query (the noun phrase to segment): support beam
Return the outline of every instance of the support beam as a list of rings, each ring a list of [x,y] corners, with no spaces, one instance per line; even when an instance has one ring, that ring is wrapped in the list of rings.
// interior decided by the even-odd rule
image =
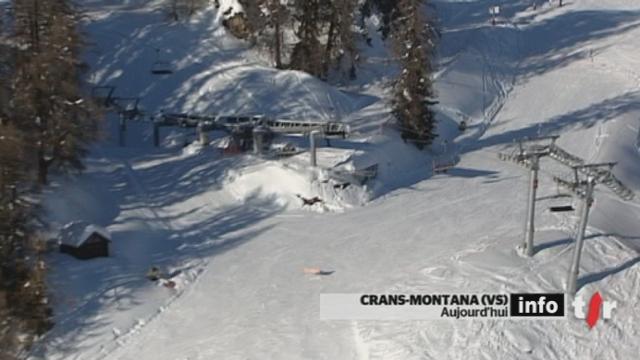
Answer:
[[[119,145],[121,146],[125,146],[126,125],[126,121],[123,113],[119,111]]]
[[[317,166],[317,151],[316,136],[320,134],[320,131],[316,130],[312,130],[309,135],[310,147],[310,164],[313,168]]]
[[[579,272],[579,267],[584,240],[586,229],[587,227],[590,208],[593,202],[593,194],[596,181],[591,177],[587,179],[585,195],[582,201],[580,219],[576,241],[572,261],[567,280],[566,291],[569,296],[575,296],[577,289],[577,280]]]
[[[528,197],[527,214],[525,226],[525,238],[523,248],[527,256],[532,257],[534,254],[534,244],[535,222],[535,206],[538,186],[539,156],[534,156],[530,158],[531,163],[530,174],[529,195]]]
[[[524,240],[523,244],[517,247],[524,253],[531,258],[534,254],[535,215],[535,208],[537,195],[538,181],[538,176],[541,158],[550,155],[551,151],[555,146],[555,143],[558,138],[557,136],[545,136],[537,138],[525,139],[519,141],[516,149],[510,153],[502,153],[498,154],[500,159],[506,161],[511,161],[529,169],[529,178],[527,210],[524,226]]]
[[[154,147],[158,147],[159,145],[159,124],[154,122],[153,125],[153,139]]]
[[[580,216],[574,251],[567,278],[565,292],[571,296],[575,295],[577,288],[577,281],[579,273],[580,260],[587,226],[590,209],[593,203],[594,189],[597,184],[603,184],[621,199],[627,201],[634,199],[635,195],[633,191],[627,187],[611,172],[616,163],[612,162],[587,164],[583,159],[568,152],[556,145],[557,136],[532,139],[525,139],[518,142],[517,147],[510,152],[497,154],[501,160],[510,161],[530,169],[530,181],[524,244],[523,249],[528,256],[532,256],[534,247],[535,215],[535,204],[538,181],[539,159],[546,156],[572,169],[572,177],[566,178],[554,176],[553,180],[559,185],[566,188],[578,199],[582,202],[580,209]],[[542,141],[548,141],[546,145],[539,143]]]
[[[256,126],[252,131],[254,151],[254,154],[261,155],[265,152],[265,148],[268,144],[267,145],[268,128],[261,126]]]
[[[205,130],[203,122],[198,122],[197,129],[197,134],[199,143],[203,146],[207,146],[209,141],[208,140],[207,132]]]

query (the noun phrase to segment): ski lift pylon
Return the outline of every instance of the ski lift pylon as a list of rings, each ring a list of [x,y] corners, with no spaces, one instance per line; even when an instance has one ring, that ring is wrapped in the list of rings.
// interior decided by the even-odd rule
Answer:
[[[151,69],[151,73],[155,75],[168,75],[173,73],[173,71],[169,62],[161,60],[160,53],[160,49],[156,48],[156,59],[152,65]]]

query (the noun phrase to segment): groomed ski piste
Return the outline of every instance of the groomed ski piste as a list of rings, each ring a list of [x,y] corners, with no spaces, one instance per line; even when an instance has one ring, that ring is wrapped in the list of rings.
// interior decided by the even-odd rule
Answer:
[[[353,185],[341,190],[321,185],[322,172],[308,169],[308,153],[284,161],[262,160],[250,155],[224,157],[212,147],[171,146],[193,138],[188,131],[163,129],[163,147],[153,148],[149,123],[130,122],[125,147],[117,146],[117,118],[110,114],[104,139],[92,149],[86,172],[72,179],[58,179],[44,195],[43,204],[52,225],[81,220],[106,227],[113,237],[112,257],[82,262],[62,254],[49,255],[51,300],[55,311],[55,326],[32,350],[30,359],[144,360],[265,359],[636,359],[638,355],[640,284],[640,201],[623,202],[603,186],[597,188],[580,270],[579,293],[588,298],[596,291],[619,304],[612,318],[589,330],[584,321],[504,320],[371,321],[320,321],[319,298],[321,293],[404,293],[561,292],[564,288],[577,228],[577,213],[550,213],[549,206],[578,203],[560,194],[549,173],[542,171],[537,212],[536,255],[528,259],[515,249],[522,242],[528,179],[526,169],[498,159],[497,154],[524,137],[559,135],[558,145],[590,162],[617,161],[614,174],[640,194],[640,3],[635,0],[574,0],[559,9],[555,3],[513,0],[433,1],[442,30],[436,81],[440,135],[430,152],[417,150],[389,128],[389,84],[395,71],[379,38],[364,53],[358,80],[339,89],[300,72],[272,70],[263,56],[228,34],[221,25],[222,11],[236,3],[222,0],[221,11],[211,7],[186,23],[168,24],[158,2],[87,0],[81,4],[87,15],[85,29],[91,44],[89,81],[96,85],[114,85],[119,96],[139,96],[146,112],[168,109],[188,112],[261,113],[321,120],[340,120],[351,124],[353,137],[319,149],[319,164],[340,165],[347,169],[378,163],[378,177],[364,186]],[[175,287],[170,289],[146,280],[145,273],[154,265],[172,274]],[[175,68],[171,76],[157,77],[148,72],[158,49]],[[457,157],[460,161],[447,174],[433,174],[432,158]],[[296,195],[321,197],[325,204],[303,207]],[[304,267],[316,267],[335,272],[323,278],[303,273]],[[491,27],[488,7],[502,5],[497,25]],[[465,118],[470,123],[466,132],[458,133],[456,123]],[[376,17],[366,21],[375,29]]]

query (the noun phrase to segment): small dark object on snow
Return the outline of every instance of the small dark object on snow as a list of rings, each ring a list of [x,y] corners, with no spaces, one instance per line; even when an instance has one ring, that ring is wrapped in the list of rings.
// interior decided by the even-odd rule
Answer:
[[[152,65],[151,69],[151,73],[155,75],[168,75],[173,73],[173,71],[169,62],[161,60],[160,51],[160,49],[156,49],[156,60]]]
[[[467,128],[467,122],[464,120],[463,120],[459,123],[458,128],[460,132],[464,132]]]
[[[303,204],[303,206],[312,206],[317,203],[322,203],[323,201],[323,200],[316,196],[312,198],[305,198],[298,194],[299,195],[295,195],[302,200]]]
[[[316,275],[325,276],[333,274],[336,271],[330,270],[322,270],[319,268],[314,268],[316,267],[312,268],[304,268],[303,271],[305,274],[310,275]]]
[[[450,160],[444,161],[437,161],[434,159],[432,163],[432,167],[433,173],[438,174],[445,174],[451,169],[455,167],[455,162]]]
[[[150,268],[151,269],[147,272],[146,276],[149,280],[154,281],[158,281],[161,277],[161,273],[159,268],[155,266],[154,266]]]
[[[344,183],[338,184],[333,185],[334,189],[338,189],[343,190],[350,186],[350,183],[348,182]]]
[[[322,276],[327,276],[332,274],[336,271],[325,271],[323,270],[316,274]]]
[[[168,67],[171,66],[167,63],[162,62],[158,62],[153,64],[152,68],[151,73],[155,75],[169,75],[173,73],[173,71]]]
[[[573,206],[569,205],[565,205],[567,206],[554,206],[550,207],[550,211],[553,212],[566,212],[573,211],[575,210]]]

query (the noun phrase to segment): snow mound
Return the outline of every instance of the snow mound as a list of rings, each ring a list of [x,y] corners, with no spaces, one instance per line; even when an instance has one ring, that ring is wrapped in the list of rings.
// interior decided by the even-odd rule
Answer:
[[[261,114],[279,118],[286,118],[302,121],[341,121],[362,107],[366,106],[370,100],[366,97],[347,94],[307,74],[296,71],[281,71],[252,64],[235,64],[222,72],[215,68],[201,73],[184,83],[181,92],[185,96],[175,101],[171,106],[179,108],[181,111],[218,114]]]
[[[266,162],[262,164],[258,164],[240,169],[235,169],[228,171],[226,179],[224,181],[224,187],[230,191],[236,198],[242,201],[255,197],[265,197],[273,200],[276,204],[286,207],[290,207],[297,203],[301,205],[301,200],[295,196],[298,195],[308,198],[318,195],[312,189],[310,173],[306,175],[286,168],[275,162]]]
[[[301,208],[319,212],[332,211],[341,211],[347,208],[363,204],[368,198],[367,188],[356,184],[345,185],[331,179],[327,170],[303,166],[298,163],[285,163],[274,161],[268,161],[252,164],[242,168],[235,168],[228,171],[222,186],[241,202],[245,202],[259,198],[270,201],[280,207],[292,210]],[[305,200],[311,200],[313,204],[305,204]]]

